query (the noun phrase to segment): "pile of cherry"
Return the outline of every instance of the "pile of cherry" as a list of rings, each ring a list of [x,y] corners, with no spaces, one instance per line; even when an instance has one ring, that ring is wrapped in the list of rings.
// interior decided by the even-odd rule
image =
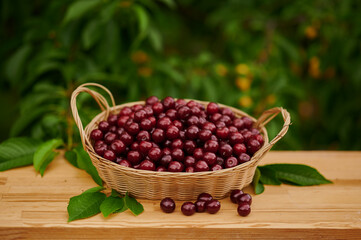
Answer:
[[[122,108],[118,114],[110,115],[106,121],[99,122],[98,128],[93,130],[90,136],[93,141],[93,146],[96,153],[104,158],[124,166],[145,170],[177,172],[192,172],[213,171],[237,166],[250,160],[254,153],[260,149],[265,141],[259,131],[252,127],[253,121],[247,117],[238,118],[229,108],[223,108],[212,102],[205,107],[198,102],[181,99],[176,100],[171,97],[167,97],[161,100],[153,96],[146,99],[146,105],[136,105]]]
[[[220,201],[216,200],[208,193],[200,193],[195,203],[191,202],[184,202],[181,207],[181,210],[184,215],[189,216],[193,215],[196,212],[207,212],[211,214],[215,214],[220,210],[221,206]],[[237,203],[238,205],[237,211],[240,216],[248,216],[251,211],[252,196],[246,193],[244,194],[242,190],[236,189],[231,191],[230,198],[233,203]],[[160,202],[160,206],[163,212],[167,213],[171,213],[176,209],[176,205],[173,199],[167,197]]]

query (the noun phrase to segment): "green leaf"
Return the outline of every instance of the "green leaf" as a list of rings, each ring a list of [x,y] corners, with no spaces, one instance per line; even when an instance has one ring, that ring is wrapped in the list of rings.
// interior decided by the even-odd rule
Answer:
[[[92,188],[91,188],[83,192],[82,194],[92,193],[99,192],[105,189],[105,188],[101,186],[97,186]]]
[[[279,185],[282,183],[277,177],[277,175],[275,171],[270,168],[260,166],[260,167],[257,168],[259,169],[261,173],[260,180],[263,184],[268,185]]]
[[[24,45],[15,52],[7,62],[6,66],[5,67],[5,73],[7,77],[8,77],[12,84],[16,84],[19,81],[24,70],[24,65],[26,60],[30,54],[32,49],[31,45],[27,44],[25,45]]]
[[[48,164],[54,159],[56,155],[53,150],[57,148],[62,145],[63,145],[63,143],[62,139],[53,139],[48,141],[41,144],[38,148],[34,154],[33,161],[34,167],[36,171],[40,172],[41,176],[43,176],[43,174]]]
[[[107,196],[103,193],[99,192],[95,192],[91,193],[84,193],[74,197],[70,198],[69,203],[67,208],[68,214],[69,215],[68,222],[70,222],[79,219],[90,217],[100,213],[100,206],[106,197]]]
[[[117,196],[121,197],[121,196],[116,190],[112,189],[111,196],[114,197],[119,197]]]
[[[134,198],[129,196],[128,192],[127,192],[124,198],[125,202],[125,204],[132,213],[137,216],[138,215],[144,211],[142,204],[141,204]]]
[[[108,196],[103,202],[100,207],[100,209],[104,217],[106,217],[110,215],[111,213],[115,213],[117,211],[121,209],[124,209],[125,204],[124,202],[124,198]],[[124,212],[126,210],[125,208]]]
[[[92,47],[100,38],[103,32],[103,23],[97,19],[93,19],[95,20],[90,21],[85,28],[82,35],[82,40],[84,47],[86,50]]]
[[[100,3],[101,3],[101,0],[78,0],[80,1],[76,1],[71,4],[67,11],[64,19],[63,22],[65,24],[80,17],[94,8]]]
[[[11,138],[5,141],[0,144],[0,171],[3,171],[17,167],[29,165],[33,164],[33,156],[40,143],[40,141],[34,139],[22,137],[20,138]]]
[[[144,35],[147,29],[149,22],[148,14],[147,13],[143,7],[139,5],[135,4],[133,6],[133,10],[134,10],[136,15],[138,19],[139,34],[142,35]]]
[[[77,154],[73,151],[66,151],[64,155],[65,157],[68,161],[70,163],[74,166],[78,168],[79,168],[77,161]]]
[[[103,184],[102,180],[99,175],[96,169],[92,163],[90,158],[88,154],[84,150],[82,147],[83,146],[79,146],[73,150],[77,153],[77,164],[79,167],[79,168],[83,169],[89,174],[90,174],[93,179],[98,185],[102,186]]]
[[[45,170],[47,167],[55,158],[59,153],[57,152],[53,152],[53,150],[50,154],[50,155],[47,156],[43,164],[40,166],[39,171],[39,172],[41,175],[42,177],[44,174]]]
[[[252,184],[253,184],[255,194],[259,194],[263,193],[264,189],[264,188],[263,184],[259,181],[261,176],[261,173],[258,167],[257,166],[256,171],[254,175]]]
[[[283,182],[291,183],[296,185],[305,186],[333,183],[325,178],[315,169],[309,166],[300,164],[272,164],[263,166],[271,169],[276,172],[277,178]]]
[[[23,115],[16,120],[12,127],[10,131],[10,136],[14,137],[19,135],[30,125],[35,121],[41,117],[46,113],[51,111],[51,108],[48,106],[43,106],[45,107],[40,107],[35,109],[27,114]]]

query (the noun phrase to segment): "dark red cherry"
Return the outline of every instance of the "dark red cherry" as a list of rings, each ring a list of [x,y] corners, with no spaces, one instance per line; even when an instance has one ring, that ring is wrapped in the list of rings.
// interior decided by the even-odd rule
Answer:
[[[168,170],[163,166],[158,166],[156,169],[156,171],[161,172],[165,172]]]
[[[195,213],[196,209],[195,205],[191,202],[186,202],[181,206],[181,210],[184,215],[189,216],[193,215]]]
[[[103,139],[103,133],[102,131],[98,129],[94,129],[94,131],[93,129],[90,135],[91,139],[95,140],[95,141]]]
[[[232,145],[240,143],[243,143],[244,142],[244,138],[242,134],[238,132],[232,132],[234,133],[230,133],[229,137],[229,141]]]
[[[110,127],[110,124],[106,121],[103,121],[99,122],[98,126],[99,130],[100,130],[104,133],[108,132]]]
[[[187,138],[190,139],[196,139],[198,135],[199,129],[197,126],[193,125],[187,128],[189,129],[186,130],[186,134],[185,132]]]
[[[203,129],[208,130],[210,130],[213,134],[216,130],[216,127],[214,123],[210,122],[207,122],[203,124]]]
[[[155,162],[159,160],[160,160],[160,159],[162,156],[162,151],[161,149],[157,147],[155,147],[151,148],[148,152],[148,155],[149,159]]]
[[[142,155],[147,155],[149,151],[153,146],[151,142],[147,141],[141,141],[139,145],[139,149],[140,153],[144,154]]]
[[[163,129],[163,130],[167,130],[168,127],[171,126],[172,122],[170,118],[168,117],[165,117],[161,118],[158,120],[157,127]]]
[[[171,172],[182,172],[184,168],[184,165],[181,163],[177,161],[173,161],[169,163],[168,167],[168,171]]]
[[[224,164],[225,164],[225,168],[230,168],[234,167],[238,165],[238,160],[234,157],[231,157],[227,158]]]
[[[164,108],[162,103],[160,102],[158,102],[152,105],[153,114],[154,113],[156,115],[158,115],[164,111]]]
[[[250,156],[249,155],[245,153],[241,153],[239,157],[238,156],[238,160],[239,164],[241,164],[249,161],[250,160]]]
[[[140,142],[143,141],[150,141],[150,135],[148,131],[143,130],[139,132],[136,137],[136,140]]]
[[[224,158],[229,157],[231,156],[233,151],[232,147],[228,144],[224,144],[220,146],[218,151],[220,155],[220,156]]]
[[[152,129],[153,128],[152,123],[152,121],[150,119],[146,118],[144,119],[142,119],[140,123],[140,125],[141,129],[146,130],[147,130],[147,131]]]
[[[165,198],[160,202],[160,206],[163,212],[168,213],[172,213],[175,209],[176,205],[174,201],[172,200],[174,199],[169,198]]]
[[[169,163],[172,162],[172,156],[170,155],[163,155],[159,161],[159,164],[165,167],[168,167]]]
[[[177,114],[178,118],[181,119],[185,120],[186,119],[190,116],[191,112],[190,108],[186,106],[183,106],[179,108]]]
[[[152,140],[157,143],[160,143],[164,141],[165,139],[165,134],[163,129],[155,129],[152,134]]]
[[[247,149],[245,145],[242,143],[237,143],[239,144],[235,144],[233,147],[233,153],[238,156],[239,156],[243,153],[246,153]]]
[[[171,140],[174,139],[178,138],[179,136],[179,129],[173,125],[172,125],[168,127],[166,131],[166,137]]]
[[[229,135],[229,129],[226,127],[222,127],[224,128],[218,128],[216,131],[216,136],[221,139],[227,139]]]
[[[196,161],[194,157],[190,156],[186,156],[185,160],[184,161],[185,166],[188,167],[192,167],[194,166]]]
[[[251,211],[251,208],[249,204],[245,203],[242,203],[238,205],[237,210],[237,211],[239,215],[244,217],[249,215]]]
[[[250,129],[252,126],[253,125],[253,121],[249,118],[248,117],[244,117],[242,118],[244,125],[244,127],[248,129]]]
[[[237,203],[237,200],[238,196],[242,195],[243,193],[243,191],[239,189],[235,189],[231,191],[230,195],[230,199],[233,203]]]
[[[171,97],[167,96],[169,97],[164,98],[162,102],[164,106],[165,109],[170,109],[175,108],[175,100]]]
[[[155,169],[155,165],[152,161],[148,160],[145,160],[141,162],[139,168],[139,169],[144,170],[155,171],[156,167]]]
[[[195,170],[196,172],[209,171],[209,167],[207,163],[205,161],[201,160],[200,160],[196,162],[195,166]]]
[[[255,139],[250,139],[247,143],[247,150],[250,154],[254,154],[256,152],[261,148],[261,144]]]
[[[158,102],[160,100],[155,96],[151,96],[147,98],[146,101],[146,105],[152,105]]]
[[[103,157],[108,160],[113,161],[116,159],[116,154],[111,150],[106,150],[104,153]]]
[[[120,116],[129,116],[132,112],[131,108],[127,107],[125,107],[121,109],[119,115]]]
[[[117,137],[117,135],[115,133],[109,132],[105,134],[104,137],[104,142],[107,144],[111,144]]]
[[[203,159],[204,153],[202,149],[201,148],[197,148],[193,151],[193,155],[196,160],[198,160]]]
[[[107,119],[108,123],[112,126],[113,126],[117,125],[118,117],[117,115],[109,115]]]
[[[212,195],[208,193],[200,193],[197,198],[198,201],[203,201],[207,202],[213,199]]]
[[[213,114],[218,113],[219,109],[218,105],[216,103],[212,102],[211,102],[207,105],[207,109],[206,110],[208,115],[212,115]]]
[[[131,117],[127,116],[123,115],[125,116],[120,116],[118,119],[117,124],[120,128],[124,127],[126,123],[129,119]]]
[[[105,151],[108,150],[108,146],[104,143],[102,144],[100,144],[94,147],[95,152],[99,155],[102,156],[103,156]]]
[[[236,200],[238,204],[245,202],[246,203],[250,205],[252,204],[252,199],[251,195],[247,193],[242,193],[244,194],[239,194],[241,195],[237,196]]]
[[[168,117],[173,121],[177,119],[177,111],[174,109],[168,109],[166,112],[166,116]]]
[[[127,167],[131,167],[132,166],[130,162],[127,160],[124,159],[120,161],[119,164],[119,165]]]
[[[212,134],[212,132],[210,130],[204,129],[202,130],[198,133],[198,137],[201,141],[205,142],[211,138]]]
[[[210,152],[206,152],[203,157],[203,160],[207,162],[208,166],[213,166],[216,162],[216,155],[214,153]]]
[[[133,166],[139,164],[142,158],[141,154],[139,153],[141,152],[135,151],[129,151],[127,155],[127,159]]]
[[[173,149],[171,153],[172,158],[177,161],[183,161],[184,159],[184,153],[181,149],[177,148],[175,149]]]
[[[171,146],[172,149],[179,148],[179,149],[183,149],[184,145],[183,141],[180,139],[176,139],[172,141]]]
[[[186,140],[184,143],[184,149],[187,154],[193,154],[193,153],[196,148],[196,143],[192,140]]]
[[[233,121],[233,125],[239,130],[245,129],[244,128],[244,124],[243,120],[239,118],[235,118]]]
[[[206,203],[206,209],[208,213],[213,214],[217,213],[220,210],[221,206],[220,202],[218,200],[212,199],[214,200],[211,200],[207,202]]]
[[[206,208],[206,201],[198,200],[195,202],[196,212],[205,212]]]
[[[117,154],[119,154],[124,153],[126,149],[126,145],[120,140],[117,139],[115,140],[111,143],[110,148],[112,150]]]
[[[214,164],[216,165],[212,166],[211,170],[214,171],[220,170],[224,168],[220,165],[218,164]]]
[[[204,146],[204,150],[207,152],[211,152],[216,153],[218,151],[219,145],[217,141],[213,140],[208,140],[205,144]]]
[[[121,134],[120,136],[120,140],[122,140],[124,144],[128,146],[129,145],[133,143],[133,137],[129,134],[127,132],[123,132],[122,136]]]

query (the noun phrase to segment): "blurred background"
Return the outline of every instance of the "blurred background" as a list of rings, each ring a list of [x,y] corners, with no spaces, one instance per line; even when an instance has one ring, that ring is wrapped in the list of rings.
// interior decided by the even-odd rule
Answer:
[[[276,145],[276,149],[289,150],[329,149],[346,150],[361,150],[361,38],[361,1],[315,0],[276,1],[244,0],[207,1],[185,0],[181,1],[165,0],[65,0],[59,1],[37,0],[30,1],[16,0],[1,0],[0,5],[1,9],[0,56],[0,142],[12,136],[29,136],[43,140],[61,136],[68,144],[68,148],[79,140],[69,107],[70,96],[75,87],[84,82],[98,82],[109,88],[115,96],[117,104],[146,98],[152,94],[162,98],[168,95],[180,98],[191,98],[218,102],[237,107],[257,118],[264,110],[281,105],[290,111],[293,123],[285,138]],[[84,94],[79,98],[82,119],[86,122],[99,112],[93,101]],[[280,118],[267,126],[271,136],[275,135],[283,123]]]

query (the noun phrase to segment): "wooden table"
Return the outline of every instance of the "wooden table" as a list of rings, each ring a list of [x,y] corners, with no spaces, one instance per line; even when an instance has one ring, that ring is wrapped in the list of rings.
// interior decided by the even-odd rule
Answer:
[[[221,200],[222,207],[220,212],[214,215],[201,213],[188,217],[181,214],[180,209],[181,202],[177,202],[177,207],[175,212],[171,214],[164,214],[159,207],[159,201],[139,200],[146,210],[136,218],[128,211],[105,218],[100,214],[90,218],[67,223],[67,206],[69,198],[80,193],[88,188],[96,186],[87,173],[72,166],[60,156],[50,164],[43,178],[36,174],[32,166],[0,172],[0,239],[21,239],[25,238],[64,239],[84,238],[97,239],[167,239],[171,238],[184,239],[200,238],[205,239],[231,239],[236,238],[259,239],[281,238],[290,239],[307,239],[314,238],[337,239],[361,239],[361,152],[332,152],[316,151],[314,152],[271,152],[262,160],[262,164],[275,163],[302,163],[310,165],[316,168],[327,178],[332,180],[335,184],[307,187],[298,187],[285,185],[277,186],[267,186],[263,194],[254,196],[252,206],[252,213],[247,217],[237,216],[236,205],[231,203],[228,198]],[[248,187],[244,190],[253,194],[252,188]]]

